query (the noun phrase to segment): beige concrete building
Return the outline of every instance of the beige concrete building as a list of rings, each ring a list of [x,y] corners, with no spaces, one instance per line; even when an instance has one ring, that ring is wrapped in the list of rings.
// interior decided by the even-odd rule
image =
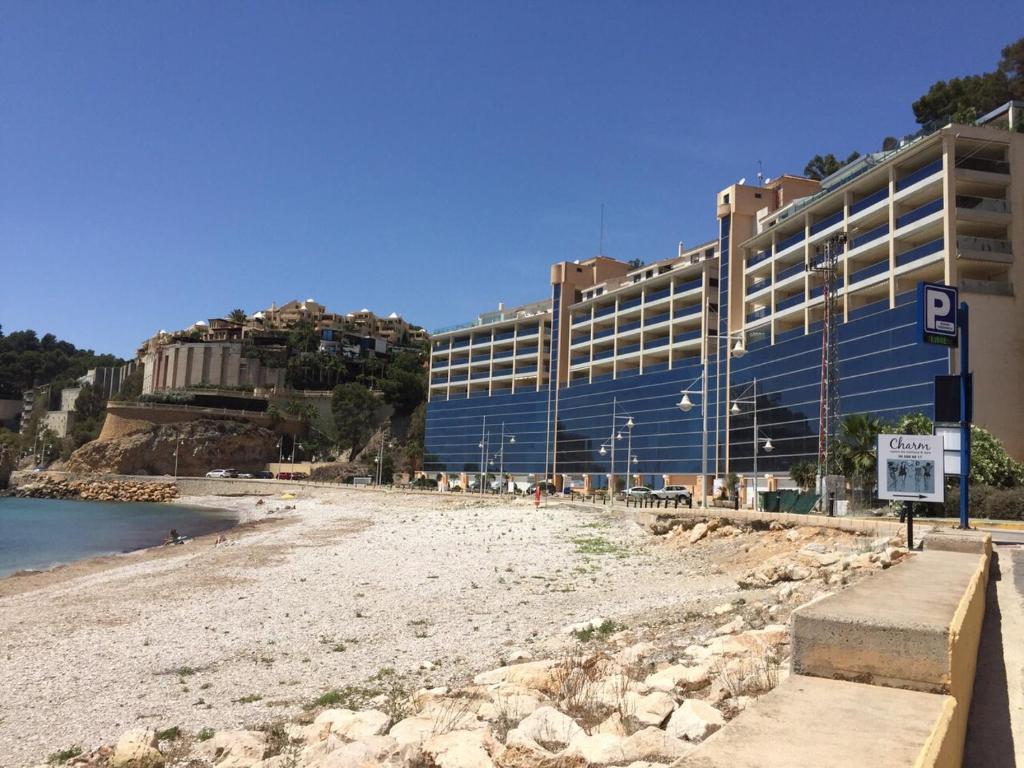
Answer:
[[[258,358],[243,356],[243,345],[239,342],[171,342],[164,344],[153,344],[143,357],[143,394],[173,389],[183,389],[196,386],[234,388],[239,387],[272,389],[285,387],[285,368],[265,367]]]

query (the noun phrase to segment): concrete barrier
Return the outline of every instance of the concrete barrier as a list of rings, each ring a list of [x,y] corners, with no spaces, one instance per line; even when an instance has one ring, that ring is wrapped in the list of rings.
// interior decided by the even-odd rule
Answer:
[[[953,544],[982,550],[974,553],[933,549],[909,556],[907,561],[845,590],[796,609],[791,620],[791,676],[677,765],[705,768],[852,766],[863,765],[953,768],[961,764],[984,614],[991,546],[989,537],[976,535],[970,539],[958,538]]]
[[[791,676],[691,753],[673,765],[688,768],[864,768],[916,768],[926,766],[949,768],[959,765],[959,755],[950,740],[949,726],[958,705],[953,697],[803,676]]]

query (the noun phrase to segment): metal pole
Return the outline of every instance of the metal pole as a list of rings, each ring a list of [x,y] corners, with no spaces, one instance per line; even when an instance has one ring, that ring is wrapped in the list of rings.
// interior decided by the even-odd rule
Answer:
[[[481,448],[480,471],[479,492],[482,496],[486,473],[486,448],[487,444],[486,437],[486,413],[483,417],[482,426],[481,442],[480,446]]]
[[[501,447],[499,457],[499,493],[503,498],[505,487],[503,466],[505,445],[504,426],[504,421],[501,424]]]
[[[755,376],[753,380],[753,420],[754,442],[753,465],[753,474],[754,510],[757,511],[758,462],[759,447],[758,418],[757,391],[757,380]]]
[[[633,456],[631,449],[632,426],[628,428],[627,449],[627,487],[631,486],[632,476],[633,470],[631,469]]]
[[[701,487],[702,491],[701,508],[705,507],[708,494],[708,490],[706,486],[708,477],[707,472],[707,460],[708,438],[707,416],[708,414],[707,403],[708,387],[707,364],[707,355],[705,355],[703,375],[702,412],[702,466],[701,464],[702,478]]]
[[[174,476],[177,480],[178,474],[178,466],[180,449],[181,439],[180,432],[177,438],[177,443],[174,456],[175,459],[174,464]]]
[[[961,302],[959,309],[960,345],[960,422],[961,440],[959,489],[960,487],[960,529],[969,529],[969,496],[970,444],[971,431],[970,426],[970,411],[971,399],[969,391],[969,310],[966,302]]]
[[[617,396],[613,396],[613,415],[610,439],[611,449],[611,482],[610,495],[612,504],[614,505],[615,481],[615,431],[617,411]]]

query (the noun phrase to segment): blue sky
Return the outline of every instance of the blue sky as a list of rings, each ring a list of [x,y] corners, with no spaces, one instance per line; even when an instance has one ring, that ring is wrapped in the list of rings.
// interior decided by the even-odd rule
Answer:
[[[31,327],[94,349],[128,355],[149,335],[242,307],[249,311],[294,298],[313,297],[335,310],[395,311],[430,328],[466,320],[502,301],[509,305],[544,297],[551,262],[591,257],[598,249],[600,205],[606,205],[605,253],[648,261],[671,256],[680,240],[693,245],[714,236],[714,192],[744,176],[753,181],[759,159],[767,176],[800,171],[813,153],[877,149],[883,137],[915,130],[910,104],[936,79],[993,69],[1002,46],[1024,34],[1018,2],[874,3],[478,2],[327,2],[0,3],[0,321],[5,331]]]

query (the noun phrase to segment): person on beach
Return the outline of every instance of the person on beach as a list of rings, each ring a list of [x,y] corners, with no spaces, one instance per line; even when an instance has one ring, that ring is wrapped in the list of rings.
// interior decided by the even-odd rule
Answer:
[[[172,528],[170,532],[169,536],[167,540],[165,540],[164,545],[171,545],[180,543],[180,537],[176,529]]]

